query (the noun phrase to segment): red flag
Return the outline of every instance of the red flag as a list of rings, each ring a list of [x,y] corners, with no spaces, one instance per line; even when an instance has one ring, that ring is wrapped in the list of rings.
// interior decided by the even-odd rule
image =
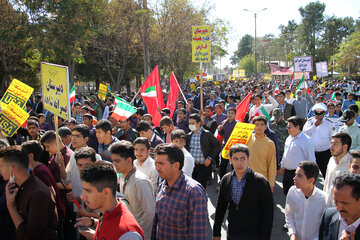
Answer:
[[[177,98],[179,93],[180,88],[176,78],[173,72],[171,74],[170,82],[170,86],[166,108],[169,108],[170,110],[170,118],[172,118],[176,107]]]
[[[243,122],[247,111],[250,103],[250,100],[252,93],[251,91],[243,100],[236,109],[236,115],[235,119],[239,121],[239,122]]]
[[[149,114],[151,114],[153,119],[154,126],[157,127],[159,124],[162,117],[158,110],[159,106],[160,110],[164,108],[164,102],[161,88],[159,78],[158,66],[156,66],[143,84],[140,89],[140,93],[147,108]]]

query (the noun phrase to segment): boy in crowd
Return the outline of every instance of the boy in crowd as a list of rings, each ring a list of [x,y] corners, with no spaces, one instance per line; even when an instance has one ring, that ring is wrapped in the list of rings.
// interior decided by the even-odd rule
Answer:
[[[98,154],[101,156],[102,160],[112,162],[111,158],[111,154],[109,150],[108,149],[112,143],[119,142],[119,140],[114,136],[112,136],[112,126],[109,120],[103,119],[98,122],[99,123],[95,126],[96,130],[96,136],[98,140],[99,144],[98,150]]]
[[[193,170],[195,165],[195,161],[191,154],[187,151],[185,147],[186,143],[186,134],[183,130],[177,129],[178,130],[174,130],[171,134],[171,140],[173,144],[174,144],[182,150],[184,154],[184,165],[182,169],[182,170],[187,176],[192,177]]]

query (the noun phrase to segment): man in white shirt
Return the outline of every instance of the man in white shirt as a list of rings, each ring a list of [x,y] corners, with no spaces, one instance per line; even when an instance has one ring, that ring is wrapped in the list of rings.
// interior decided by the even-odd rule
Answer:
[[[186,132],[180,129],[176,129],[178,130],[174,130],[171,134],[171,140],[173,144],[174,144],[182,150],[184,154],[184,165],[182,169],[182,170],[187,176],[192,177],[192,173],[195,165],[195,161],[192,155],[187,151],[185,147],[186,143]]]
[[[360,176],[347,172],[341,174],[335,178],[333,196],[337,208],[330,208],[326,209],[322,218],[319,234],[319,240],[338,240],[336,239],[345,240],[360,239]]]
[[[276,108],[279,104],[272,96],[270,96],[268,92],[264,92],[265,99],[266,98],[268,98],[270,102],[270,104],[262,104],[263,97],[259,94],[255,95],[254,100],[255,105],[251,107],[250,111],[249,112],[250,120],[251,124],[253,119],[255,116],[266,116],[269,120],[270,116],[269,114],[273,111],[272,110]]]
[[[290,237],[290,240],[301,239],[314,240],[318,238],[320,224],[322,215],[327,205],[327,194],[322,191],[315,186],[314,185],[319,174],[318,166],[314,162],[306,161],[301,161],[296,171],[294,179],[295,186],[291,187],[286,198],[285,215],[286,224],[288,228],[288,233]]]
[[[333,122],[328,118],[324,118],[327,108],[324,103],[317,103],[311,108],[314,112],[315,116],[308,119],[304,126],[303,131],[307,135],[313,140],[315,152],[316,161],[323,176],[325,178],[327,165],[331,156],[330,149],[329,150],[332,135],[335,133],[335,126]]]
[[[357,151],[352,151],[350,154],[352,157],[350,161],[349,167],[349,171],[354,174],[359,174],[360,176],[360,150],[355,150]]]
[[[155,214],[155,197],[151,183],[146,175],[142,172],[138,170],[133,166],[134,154],[134,147],[131,142],[123,140],[118,142],[113,143],[110,147],[111,159],[116,169],[116,173],[122,173],[120,179],[120,193],[124,194],[129,203],[130,209],[143,231],[146,239],[147,240],[151,239],[151,234],[152,226]]]
[[[350,135],[346,133],[336,133],[332,138],[331,142],[330,149],[332,156],[329,161],[327,168],[327,172],[325,178],[323,191],[329,194],[329,201],[330,205],[335,206],[332,198],[333,186],[334,179],[342,172],[349,172],[349,167],[351,156],[349,152],[352,142]]]
[[[287,125],[289,135],[285,142],[284,152],[281,164],[281,172],[283,176],[283,191],[286,196],[291,186],[294,184],[293,179],[294,178],[296,169],[301,161],[310,161],[315,162],[314,144],[310,138],[302,132],[303,126],[303,119],[298,116],[293,116],[288,119],[288,127]]]
[[[157,191],[158,185],[158,172],[156,171],[154,159],[150,157],[150,144],[147,138],[143,137],[139,137],[133,142],[134,148],[134,154],[136,158],[134,161],[134,166],[138,170],[144,173],[149,179],[152,185],[154,192],[155,196]]]
[[[360,148],[360,130],[359,125],[355,120],[355,114],[352,110],[348,109],[344,111],[342,115],[338,120],[344,123],[339,129],[339,132],[343,132],[347,133],[351,136],[352,142],[350,150],[359,150]]]

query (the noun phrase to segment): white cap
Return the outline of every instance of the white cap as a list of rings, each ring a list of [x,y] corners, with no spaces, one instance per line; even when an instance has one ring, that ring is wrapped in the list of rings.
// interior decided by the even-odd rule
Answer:
[[[319,103],[315,104],[312,108],[313,111],[318,110],[322,111],[326,111],[327,109],[326,105],[323,103]]]

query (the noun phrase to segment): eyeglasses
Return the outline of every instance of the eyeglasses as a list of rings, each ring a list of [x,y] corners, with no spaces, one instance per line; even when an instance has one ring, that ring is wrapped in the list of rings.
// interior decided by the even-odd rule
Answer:
[[[288,129],[292,128],[293,126],[288,125],[287,128]]]
[[[326,113],[325,112],[324,110],[315,110],[314,113],[315,115],[320,116]]]

